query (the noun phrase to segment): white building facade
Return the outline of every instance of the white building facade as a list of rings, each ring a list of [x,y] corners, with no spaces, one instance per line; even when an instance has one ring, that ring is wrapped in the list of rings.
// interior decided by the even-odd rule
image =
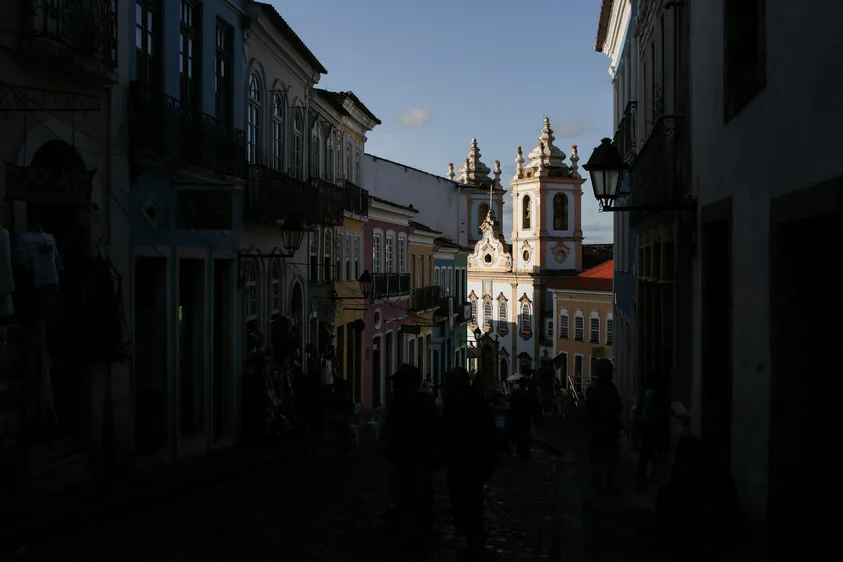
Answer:
[[[492,379],[502,381],[514,373],[537,367],[542,358],[549,358],[552,351],[553,306],[548,289],[558,280],[581,270],[582,256],[581,201],[583,180],[578,170],[578,155],[574,146],[569,166],[564,152],[553,144],[554,138],[549,120],[545,118],[538,145],[525,160],[519,146],[516,161],[516,174],[512,181],[513,221],[512,242],[508,245],[503,238],[493,208],[501,209],[503,189],[494,189],[499,184],[500,168],[496,161],[495,179],[489,177],[489,169],[472,153],[463,168],[468,171],[460,180],[488,186],[486,203],[487,215],[480,228],[482,235],[468,259],[468,297],[472,312],[468,328],[471,334],[478,326],[483,334],[477,344],[481,349],[478,366]]]

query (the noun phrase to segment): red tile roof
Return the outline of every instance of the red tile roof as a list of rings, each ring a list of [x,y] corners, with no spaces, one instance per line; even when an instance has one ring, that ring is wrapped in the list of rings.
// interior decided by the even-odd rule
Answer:
[[[581,290],[609,292],[613,291],[614,260],[610,259],[597,266],[580,273],[576,276],[565,280],[559,285],[559,289]]]

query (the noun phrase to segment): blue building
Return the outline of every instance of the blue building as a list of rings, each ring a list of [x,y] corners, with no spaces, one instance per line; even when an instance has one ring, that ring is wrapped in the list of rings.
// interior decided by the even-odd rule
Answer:
[[[442,346],[436,371],[443,375],[450,369],[458,366],[465,367],[466,324],[468,319],[464,313],[464,307],[467,283],[465,272],[465,263],[468,249],[444,237],[440,237],[435,240],[434,269],[434,280],[438,279],[440,284],[441,305],[434,315],[433,339]]]
[[[200,453],[233,443],[238,425],[240,356],[242,347],[240,277],[237,257],[242,229],[242,194],[246,179],[244,39],[239,13],[244,0],[167,1],[137,0],[136,9],[119,13],[132,21],[135,32],[128,36],[134,47],[129,66],[130,204],[127,210],[130,226],[132,307],[135,341],[135,420],[137,453],[172,459]]]

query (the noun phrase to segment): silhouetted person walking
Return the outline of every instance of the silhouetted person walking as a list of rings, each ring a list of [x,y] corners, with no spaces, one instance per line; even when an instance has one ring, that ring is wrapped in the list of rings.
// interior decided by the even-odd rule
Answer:
[[[602,358],[596,362],[595,369],[597,378],[586,390],[586,407],[590,422],[590,457],[593,481],[595,492],[599,493],[608,488],[613,488],[617,485],[616,470],[620,454],[619,445],[621,426],[622,401],[612,379],[614,367],[610,359]]]
[[[668,450],[670,438],[670,425],[671,415],[669,395],[664,385],[664,379],[658,371],[650,374],[644,397],[643,406],[638,422],[638,426],[640,437],[640,446],[638,462],[638,482],[640,487],[644,488],[650,483],[649,468],[658,453]]]
[[[470,560],[477,560],[482,557],[484,549],[483,512],[484,497],[483,486],[493,475],[498,451],[494,415],[491,405],[473,389],[466,369],[456,368],[448,372],[445,382],[443,400],[443,457],[447,472],[447,483],[455,528],[466,538]]]
[[[419,554],[423,559],[432,545],[432,528],[433,474],[436,468],[438,453],[441,422],[433,396],[421,389],[422,375],[420,369],[405,363],[391,378],[393,389],[393,399],[384,425],[387,458],[395,468],[393,486],[397,507],[399,540],[408,552]]]

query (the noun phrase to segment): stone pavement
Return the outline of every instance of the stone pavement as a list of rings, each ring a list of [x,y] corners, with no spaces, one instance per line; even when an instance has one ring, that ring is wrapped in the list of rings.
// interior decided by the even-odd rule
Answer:
[[[200,560],[240,561],[274,559],[301,561],[396,561],[385,551],[385,515],[388,507],[387,484],[389,467],[374,444],[363,442],[352,459],[341,460],[322,454],[309,454],[272,463],[185,492],[169,501],[83,526],[67,534],[31,542],[15,559],[39,562],[98,559],[145,562],[174,562]],[[530,461],[511,460],[500,466],[488,489],[487,512],[490,551],[498,561],[558,560],[557,522],[554,518],[559,478],[564,471],[556,457],[538,449]],[[435,562],[459,561],[462,551],[461,540],[454,538],[443,474],[437,474]]]

